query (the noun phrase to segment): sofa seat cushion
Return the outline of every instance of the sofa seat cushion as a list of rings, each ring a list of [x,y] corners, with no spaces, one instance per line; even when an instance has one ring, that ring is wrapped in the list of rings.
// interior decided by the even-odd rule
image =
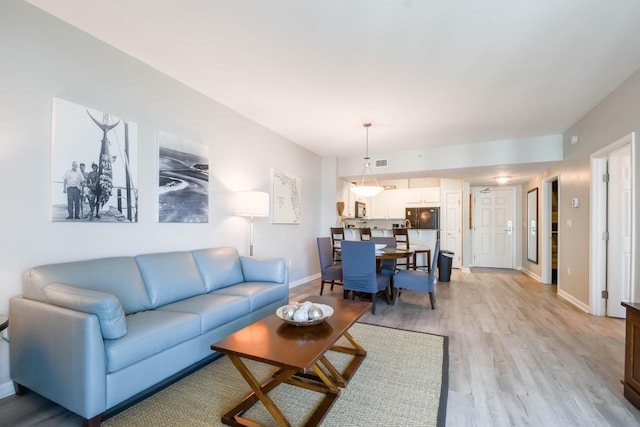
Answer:
[[[128,334],[116,340],[105,340],[105,347],[107,367],[107,372],[114,372],[160,352],[164,350],[200,335],[200,318],[196,314],[161,310],[150,310],[126,316]]]
[[[231,295],[220,295],[206,294],[193,297],[158,308],[158,310],[162,310],[184,312],[196,314],[200,317],[201,325],[201,333],[204,333],[244,316],[250,313],[250,304],[249,299],[243,296]]]
[[[246,282],[229,287],[217,290],[211,293],[213,295],[231,295],[242,296],[248,298],[250,303],[250,310],[254,311],[269,304],[279,300],[288,295],[288,287],[286,284],[262,282]]]

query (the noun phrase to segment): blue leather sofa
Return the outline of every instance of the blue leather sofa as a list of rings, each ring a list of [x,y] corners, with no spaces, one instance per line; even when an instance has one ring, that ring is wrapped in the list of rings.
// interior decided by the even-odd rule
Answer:
[[[99,425],[105,412],[150,390],[172,377],[215,357],[210,345],[228,335],[274,312],[277,307],[288,303],[288,270],[284,259],[264,259],[239,256],[235,248],[212,248],[192,251],[148,254],[131,257],[116,257],[41,266],[30,269],[23,274],[23,294],[10,299],[10,373],[18,394],[31,390],[84,417],[85,425]]]

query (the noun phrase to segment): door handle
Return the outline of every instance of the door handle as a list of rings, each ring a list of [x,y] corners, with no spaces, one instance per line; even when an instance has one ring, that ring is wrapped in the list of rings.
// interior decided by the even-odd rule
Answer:
[[[508,221],[507,222],[507,229],[503,230],[509,234],[513,233],[512,232],[512,228],[513,228],[511,219]]]

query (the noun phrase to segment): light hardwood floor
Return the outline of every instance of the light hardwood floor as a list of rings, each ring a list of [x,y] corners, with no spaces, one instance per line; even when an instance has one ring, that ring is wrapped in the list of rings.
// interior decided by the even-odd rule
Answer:
[[[431,311],[427,296],[405,292],[393,307],[378,298],[376,316],[368,313],[362,318],[364,322],[449,336],[450,371],[447,417],[447,426],[640,426],[640,413],[623,397],[621,381],[624,367],[624,320],[589,316],[558,297],[554,286],[540,284],[520,272],[496,269],[472,269],[471,274],[453,270],[451,282],[437,284],[437,308]],[[13,396],[0,400],[0,426],[17,425],[80,426],[79,418],[31,393],[24,396]],[[320,293],[319,279],[291,289],[291,301],[302,301],[306,296]],[[337,286],[332,293],[325,285],[325,294],[341,297],[343,288]]]
[[[587,315],[556,295],[556,286],[540,284],[519,271],[496,269],[472,269],[471,274],[453,270],[451,282],[436,284],[437,307],[431,311],[427,295],[404,292],[395,305],[389,306],[381,299],[377,300],[376,315],[367,314],[362,318],[364,322],[449,336],[450,371],[447,416],[447,426],[640,426],[640,412],[623,397],[621,381],[624,373],[624,320]],[[305,285],[292,289],[291,300],[302,300],[308,293],[319,293],[319,282],[314,285]],[[341,296],[342,287],[335,287],[333,294]]]

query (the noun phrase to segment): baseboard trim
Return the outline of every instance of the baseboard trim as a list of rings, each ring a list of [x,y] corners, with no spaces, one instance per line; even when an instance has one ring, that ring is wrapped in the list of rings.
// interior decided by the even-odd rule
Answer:
[[[308,282],[316,279],[321,278],[321,274],[317,272],[317,274],[312,275],[296,281],[292,282],[289,283],[289,287],[291,288],[304,284],[308,283]]]
[[[4,383],[0,384],[0,399],[10,396],[15,394],[15,391],[12,380]]]
[[[559,289],[558,288],[557,294],[559,297],[567,301],[586,313],[590,314],[589,306],[585,304],[571,295]]]
[[[540,283],[542,283],[542,279],[541,276],[538,275],[527,269],[523,268],[520,270],[527,275]]]

